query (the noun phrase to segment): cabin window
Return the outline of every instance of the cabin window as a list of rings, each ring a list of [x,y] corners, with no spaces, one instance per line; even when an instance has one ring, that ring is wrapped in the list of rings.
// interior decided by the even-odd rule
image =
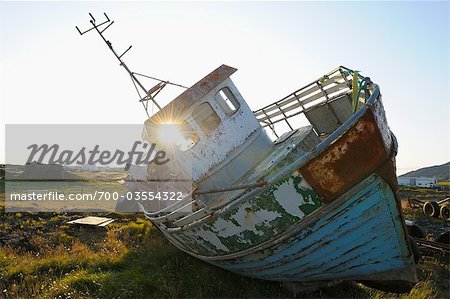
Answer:
[[[197,142],[199,138],[198,137],[194,130],[187,122],[183,122],[180,126],[180,132],[182,137],[178,145],[180,146],[181,151],[185,151],[193,147]]]
[[[205,102],[201,104],[193,111],[192,115],[195,120],[199,125],[202,130],[207,134],[208,134],[215,130],[220,123],[221,122],[219,117],[208,102]]]
[[[216,93],[215,98],[223,112],[227,115],[230,116],[234,114],[240,107],[240,103],[239,102],[231,91],[228,87],[224,87]]]

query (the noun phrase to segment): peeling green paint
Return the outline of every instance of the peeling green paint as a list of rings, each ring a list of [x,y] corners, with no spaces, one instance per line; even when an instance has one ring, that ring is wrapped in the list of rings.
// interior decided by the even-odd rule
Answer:
[[[220,218],[183,232],[177,233],[174,237],[182,239],[184,244],[188,243],[190,248],[199,254],[208,255],[212,255],[236,252],[254,246],[270,239],[299,221],[318,208],[321,204],[320,198],[308,184],[304,182],[302,177],[296,172],[272,185],[261,194],[250,200],[221,215]],[[293,204],[290,200],[292,198],[302,203],[295,208],[303,215],[294,215],[286,209],[286,203]],[[291,189],[287,188],[289,197],[286,202],[286,198],[278,198],[274,193],[289,185]],[[223,236],[224,232],[231,235],[227,236]]]
[[[308,203],[299,206],[300,209],[307,215],[309,214],[318,208],[321,204],[321,199],[317,194],[312,188],[307,188],[301,187],[302,177],[300,176],[294,176],[290,177],[292,178],[294,182],[294,186],[296,189],[298,193],[302,194],[302,195],[304,199],[308,199]]]

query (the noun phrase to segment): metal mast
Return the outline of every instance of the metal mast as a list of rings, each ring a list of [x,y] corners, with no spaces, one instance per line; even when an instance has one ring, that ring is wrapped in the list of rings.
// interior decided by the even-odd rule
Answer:
[[[95,19],[90,12],[89,14],[91,18],[90,22],[92,27],[82,32],[77,26],[75,26],[80,35],[82,35],[94,29],[100,36],[114,55],[119,61],[121,66],[126,70],[130,77],[135,87],[140,99],[139,101],[141,102],[147,115],[150,116],[148,112],[148,102],[151,101],[158,109],[162,109],[155,99],[155,96],[168,84],[184,88],[188,88],[182,85],[173,83],[166,80],[162,80],[157,78],[144,75],[137,73],[131,71],[122,59],[122,57],[132,48],[132,44],[120,55],[115,51],[113,47],[111,42],[104,37],[103,33],[115,22],[110,20],[106,13],[104,13],[106,20],[100,23],[101,24],[97,24]],[[138,79],[136,75],[148,78],[159,81],[155,86],[147,90],[143,85]],[[141,96],[138,87],[143,91],[145,95]],[[107,27],[100,28],[105,25]]]

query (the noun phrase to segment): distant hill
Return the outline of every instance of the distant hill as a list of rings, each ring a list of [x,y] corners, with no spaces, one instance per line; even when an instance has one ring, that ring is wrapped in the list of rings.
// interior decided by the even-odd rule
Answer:
[[[424,177],[435,178],[445,180],[449,180],[450,178],[450,162],[440,165],[432,166],[423,168],[403,174],[401,177]]]

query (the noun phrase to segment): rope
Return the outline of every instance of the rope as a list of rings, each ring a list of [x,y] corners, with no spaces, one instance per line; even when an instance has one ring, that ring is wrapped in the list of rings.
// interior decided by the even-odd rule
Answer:
[[[367,88],[366,90],[367,84],[367,80],[370,78],[366,77],[359,83],[358,93],[357,91],[356,101],[354,107],[353,113],[355,113],[356,112],[358,107],[360,94],[363,89],[364,89],[366,95],[367,93]]]

